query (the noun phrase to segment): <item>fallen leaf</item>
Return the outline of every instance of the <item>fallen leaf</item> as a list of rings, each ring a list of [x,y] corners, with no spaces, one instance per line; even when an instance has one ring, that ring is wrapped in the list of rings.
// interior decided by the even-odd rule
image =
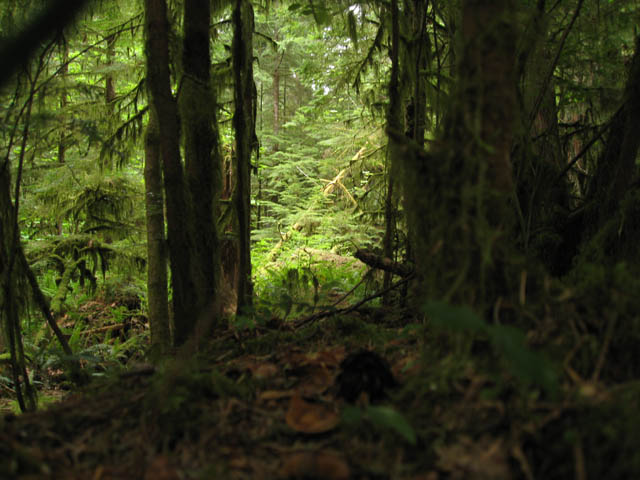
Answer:
[[[282,391],[284,390],[266,390],[261,392],[258,397],[260,401],[265,401],[278,400],[284,398],[292,397],[294,394],[294,392],[290,390]]]
[[[319,365],[315,366],[309,366],[307,375],[302,378],[300,383],[299,390],[305,395],[321,394],[333,385],[334,381],[334,375],[326,367]]]
[[[333,429],[338,425],[340,418],[337,413],[322,405],[308,402],[303,399],[300,393],[296,393],[291,399],[285,419],[287,424],[293,429],[299,432],[311,434],[321,433],[329,431]]]
[[[511,480],[511,475],[508,460],[508,456],[505,450],[502,439],[493,439],[489,437],[474,440],[467,436],[461,436],[456,444],[435,448],[439,458],[437,464],[440,469],[450,473],[452,478],[461,478],[473,480]]]
[[[271,363],[263,363],[265,364],[258,365],[251,369],[253,376],[257,379],[265,379],[273,377],[279,373],[279,368],[275,364]]]
[[[168,458],[162,455],[158,455],[150,463],[145,471],[144,480],[179,480],[180,476],[174,466],[171,465]]]
[[[324,452],[300,452],[288,456],[284,461],[280,471],[280,478],[302,478],[332,480],[347,480],[350,476],[350,468],[344,459],[337,454]]]

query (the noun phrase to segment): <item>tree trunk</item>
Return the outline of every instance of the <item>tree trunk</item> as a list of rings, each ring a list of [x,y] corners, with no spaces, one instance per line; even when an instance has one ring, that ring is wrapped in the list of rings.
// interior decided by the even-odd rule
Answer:
[[[426,72],[428,65],[430,46],[426,28],[427,10],[427,2],[423,0],[405,0],[405,18],[408,18],[410,35],[405,45],[406,51],[405,67],[407,71],[404,76],[411,79],[409,103],[406,108],[406,135],[423,148],[426,128],[426,110],[427,106],[426,91]]]
[[[7,158],[0,166],[0,315],[2,332],[11,356],[12,378],[14,382],[17,399],[21,411],[32,411],[36,409],[36,400],[35,393],[28,379],[24,357],[19,314],[20,307],[19,301],[25,297],[20,294],[19,282],[22,264],[16,261],[18,250],[22,248],[19,242],[14,204],[11,203],[9,162]]]
[[[480,151],[488,169],[487,176],[490,188],[508,194],[513,188],[512,170],[510,156],[517,103],[515,67],[516,53],[513,11],[515,7],[511,0],[465,0],[463,4],[463,36],[465,48],[460,79],[462,86],[463,110],[467,121],[480,120],[480,130],[472,133],[479,134],[479,141],[490,148],[475,144],[476,149]]]
[[[514,124],[516,120],[515,35],[512,3],[508,0],[465,0],[462,12],[462,52],[455,55],[460,61],[455,92],[441,137],[427,154],[415,141],[403,138],[398,156],[403,162],[402,180],[408,226],[416,264],[416,280],[413,288],[414,300],[418,305],[426,298],[437,298],[455,302],[478,304],[483,307],[490,303],[507,288],[500,265],[507,260],[505,232],[509,230],[512,212],[507,201],[513,187],[510,158]]]
[[[158,128],[157,121],[154,114],[151,110],[145,138],[145,166],[144,170],[147,237],[147,295],[151,336],[151,346],[161,354],[167,353],[171,344],[168,304],[167,271],[164,213],[164,199],[162,187],[162,178]]]
[[[190,228],[194,246],[191,269],[193,281],[196,289],[197,310],[202,313],[216,298],[220,284],[220,244],[215,213],[220,192],[221,174],[221,160],[219,151],[215,112],[216,106],[215,93],[211,87],[210,76],[211,65],[209,45],[210,41],[209,28],[211,14],[209,0],[186,0],[184,4],[184,35],[182,60],[183,74],[179,105],[182,122],[187,183],[190,201],[193,208],[192,224]],[[217,314],[212,310],[208,310],[215,318]]]
[[[583,246],[579,249],[589,262],[613,264],[623,261],[636,269],[640,263],[640,255],[637,242],[640,235],[640,221],[638,217],[638,210],[640,203],[640,193],[636,160],[640,146],[640,136],[637,131],[640,123],[640,37],[638,35],[624,94],[622,105],[610,121],[605,147],[598,161],[593,179],[587,191],[586,202],[580,233],[565,237]]]
[[[145,8],[147,83],[150,99],[150,106],[157,118],[160,138],[160,152],[162,161],[164,186],[166,199],[167,234],[171,275],[174,334],[174,343],[179,345],[185,342],[195,325],[198,305],[195,286],[190,273],[190,256],[192,250],[188,233],[188,212],[179,145],[179,122],[177,105],[171,91],[169,63],[169,26],[167,16],[166,0],[145,0]]]
[[[11,357],[12,375],[17,398],[21,411],[34,411],[37,407],[36,393],[32,386],[27,373],[21,328],[20,311],[24,309],[26,298],[22,287],[25,277],[22,264],[19,260],[23,255],[18,222],[18,216],[20,193],[19,189],[27,142],[30,131],[30,122],[36,83],[41,70],[29,77],[31,81],[27,106],[23,119],[24,123],[21,135],[18,171],[14,194],[15,204],[11,199],[10,162],[8,154],[0,165],[0,321],[9,349]]]
[[[237,0],[233,16],[234,23],[233,52],[233,62],[235,86],[235,111],[233,121],[236,138],[236,187],[234,193],[234,200],[238,229],[238,256],[237,313],[240,314],[252,305],[251,258],[250,254],[251,212],[250,207],[251,183],[250,172],[251,154],[254,148],[255,130],[255,107],[253,72],[253,49],[252,38],[254,26],[253,10],[249,0]]]
[[[279,132],[281,122],[280,111],[280,67],[285,53],[283,52],[277,62],[273,75],[273,131],[276,141],[273,148],[276,153],[279,149],[279,144],[277,139]]]
[[[116,97],[115,82],[115,77],[112,71],[109,69],[113,64],[115,56],[115,52],[116,34],[107,36],[106,41],[106,62],[107,72],[105,75],[105,100],[106,112],[109,123],[112,125],[116,125],[115,110],[115,101]],[[113,168],[113,163],[110,155],[104,155],[101,161],[102,168],[109,170]]]
[[[67,90],[65,86],[66,78],[68,74],[69,48],[67,42],[63,39],[61,58],[62,65],[60,71],[60,77],[63,86],[60,93],[60,111],[63,117],[58,146],[58,162],[63,165],[66,161],[66,137],[68,133],[65,127],[66,121],[66,108],[68,104],[68,97]],[[55,219],[57,228],[57,233],[60,237],[63,232],[63,223],[61,217]]]
[[[400,70],[399,49],[399,13],[397,0],[391,0],[391,20],[392,24],[390,58],[391,62],[391,72],[388,90],[390,99],[387,114],[387,129],[398,134],[401,130],[401,95],[399,81]],[[395,199],[398,195],[394,193],[397,177],[398,164],[401,154],[397,140],[391,135],[388,142],[387,163],[387,190],[385,196],[385,233],[383,239],[383,256],[390,259],[394,259],[394,250],[393,241],[396,231],[396,217],[397,207]],[[392,281],[392,272],[385,270],[383,276],[383,289],[388,290]],[[391,290],[384,294],[382,301],[383,305],[388,305],[391,301]]]
[[[605,150],[599,159],[592,183],[589,188],[587,200],[589,204],[589,224],[593,226],[592,233],[607,222],[618,210],[623,197],[636,177],[636,160],[640,144],[640,135],[638,135],[638,126],[640,122],[640,35],[636,39],[635,51],[631,64],[621,107],[611,120]]]

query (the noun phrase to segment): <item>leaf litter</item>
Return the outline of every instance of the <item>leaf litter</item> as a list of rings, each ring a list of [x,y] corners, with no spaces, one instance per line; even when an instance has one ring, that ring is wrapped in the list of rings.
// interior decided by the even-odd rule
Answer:
[[[620,423],[619,398],[630,408],[638,403],[640,386],[633,383],[617,385],[610,395],[580,395],[582,389],[564,383],[565,397],[554,401],[542,389],[522,384],[490,349],[492,337],[475,339],[471,347],[481,353],[465,354],[455,337],[420,327],[405,328],[393,318],[376,315],[354,311],[346,318],[328,318],[295,332],[287,331],[222,335],[195,355],[179,361],[156,366],[144,365],[107,376],[37,413],[0,416],[0,478],[35,479],[142,479],[146,480],[221,479],[404,479],[408,480],[578,478],[589,469],[600,439],[623,434],[605,454],[613,458],[624,456],[629,463],[614,470],[611,478],[624,478],[635,467],[631,457],[637,444],[635,421]],[[607,425],[609,430],[593,429],[585,419]],[[355,389],[344,396],[345,382]]]

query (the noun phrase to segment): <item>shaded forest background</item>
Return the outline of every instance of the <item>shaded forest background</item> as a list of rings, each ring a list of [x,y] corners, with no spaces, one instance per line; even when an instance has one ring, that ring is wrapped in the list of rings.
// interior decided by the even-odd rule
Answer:
[[[409,468],[385,478],[483,478],[632,478],[640,472],[638,399],[640,189],[637,161],[640,144],[640,9],[633,0],[534,0],[247,1],[174,0],[39,2],[1,0],[2,111],[0,178],[0,389],[24,413],[101,377],[112,378],[145,361],[145,373],[175,375],[169,364],[199,376],[204,367],[184,364],[192,356],[229,374],[218,360],[276,352],[293,342],[310,351],[332,352],[328,364],[343,399],[358,400],[374,429],[402,437]],[[389,356],[393,372],[404,381],[391,397],[394,409],[381,411],[366,408],[387,384],[372,386],[361,378],[380,366],[364,363],[352,377],[342,359],[362,348]],[[441,412],[448,402],[464,419],[459,424]],[[241,395],[216,381],[216,396]],[[262,363],[278,365],[296,361],[285,355]],[[342,441],[358,429],[345,420]],[[477,470],[460,460],[481,458]]]

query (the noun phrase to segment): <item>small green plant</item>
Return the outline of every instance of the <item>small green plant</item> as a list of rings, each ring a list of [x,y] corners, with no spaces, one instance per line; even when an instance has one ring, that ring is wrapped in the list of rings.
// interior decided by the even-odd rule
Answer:
[[[558,390],[558,381],[556,373],[551,363],[541,354],[530,350],[526,345],[524,332],[517,328],[509,325],[489,325],[467,306],[453,306],[443,302],[431,301],[425,305],[424,310],[434,326],[450,329],[456,331],[475,333],[483,333],[487,335],[493,347],[504,359],[508,368],[514,376],[525,383],[534,384],[542,388],[551,395],[555,395]]]
[[[376,429],[395,432],[411,445],[415,445],[417,441],[417,435],[407,420],[401,413],[389,406],[366,405],[365,409],[353,406],[348,406],[343,410],[342,417],[342,421],[348,424],[356,426],[364,422],[368,422],[373,425]]]

